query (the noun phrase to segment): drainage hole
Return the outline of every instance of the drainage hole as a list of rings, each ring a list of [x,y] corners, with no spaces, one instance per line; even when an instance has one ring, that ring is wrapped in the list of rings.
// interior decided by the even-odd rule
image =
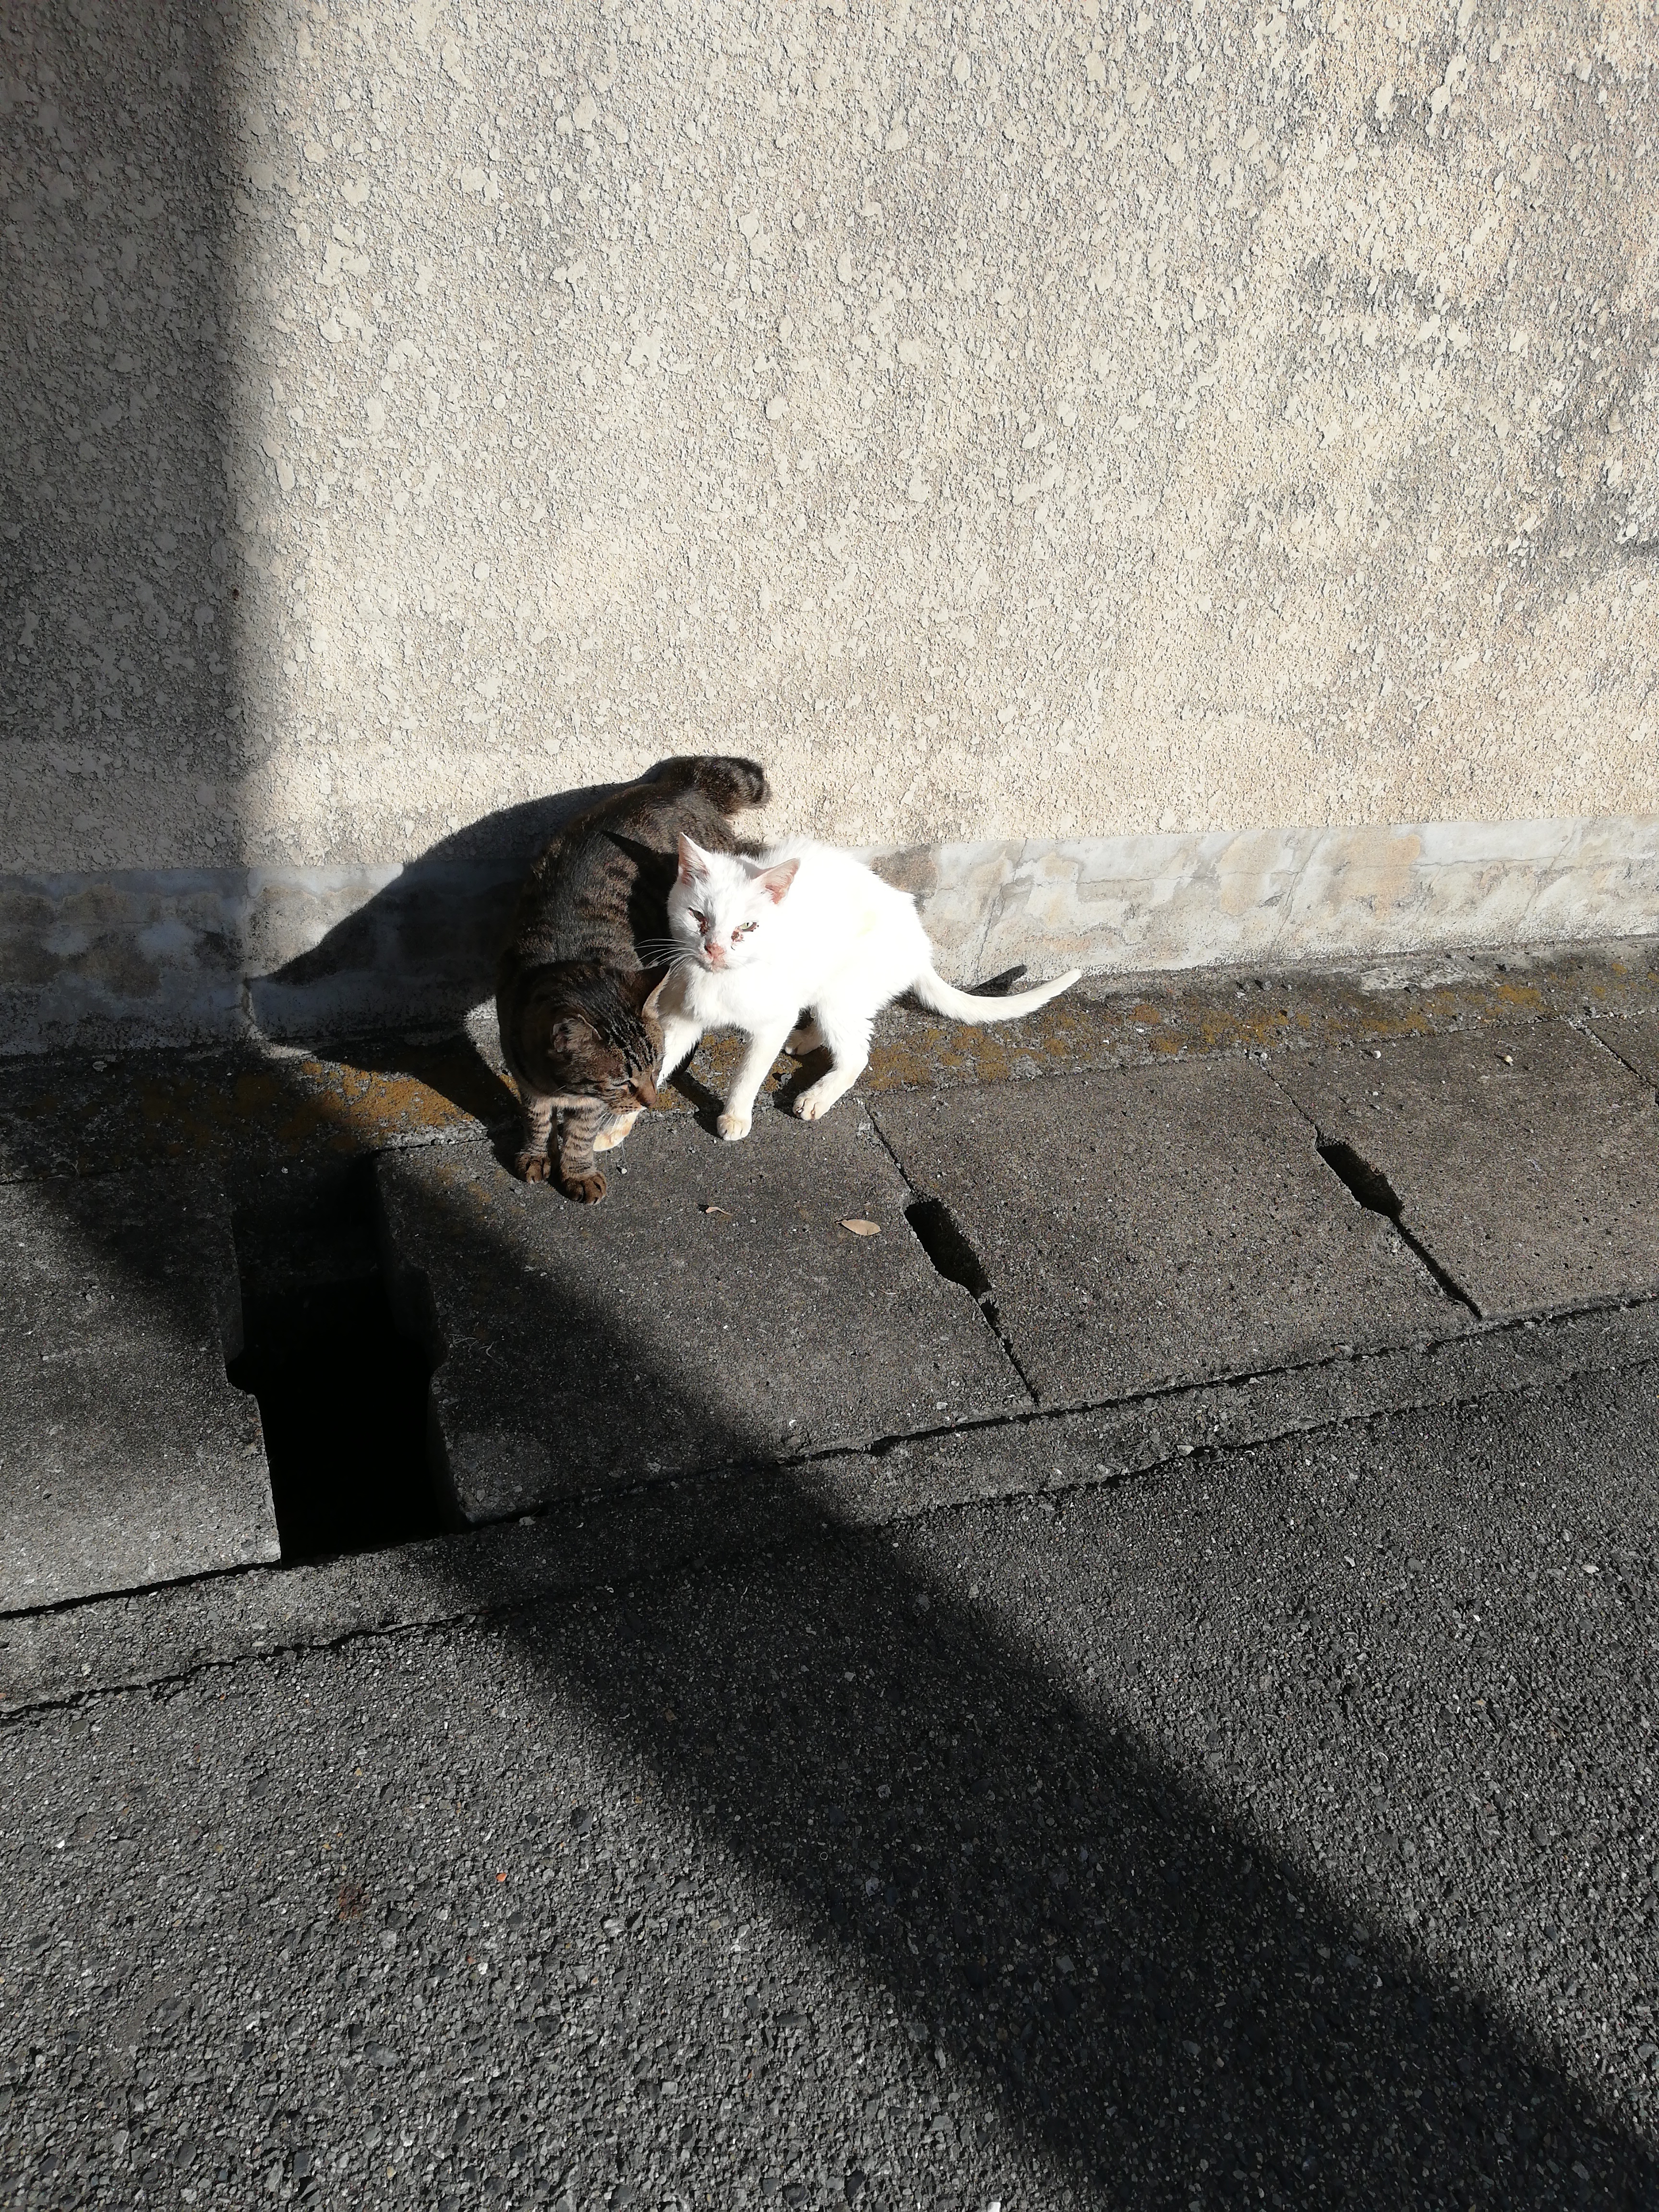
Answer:
[[[945,1202],[936,1198],[916,1200],[905,1209],[906,1217],[938,1273],[967,1289],[976,1300],[983,1300],[992,1287],[977,1256]]]
[[[227,1369],[234,1385],[256,1396],[259,1405],[284,1563],[381,1547],[439,1533],[447,1524],[430,1466],[427,1443],[428,1364],[420,1346],[396,1329],[382,1280],[372,1276],[243,1297],[244,1349]]]

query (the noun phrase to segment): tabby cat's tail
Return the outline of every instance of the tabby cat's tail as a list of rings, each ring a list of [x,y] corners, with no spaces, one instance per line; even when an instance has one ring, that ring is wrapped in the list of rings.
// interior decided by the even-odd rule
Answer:
[[[679,789],[695,788],[702,792],[721,812],[728,817],[769,804],[771,795],[766,775],[759,763],[743,757],[710,756],[683,756],[668,758],[653,767],[647,781]]]
[[[1075,969],[1025,992],[1004,997],[967,993],[947,983],[929,968],[910,987],[915,996],[923,1006],[967,1023],[982,1024],[1020,1017],[1037,1010],[1079,979],[1082,971]]]

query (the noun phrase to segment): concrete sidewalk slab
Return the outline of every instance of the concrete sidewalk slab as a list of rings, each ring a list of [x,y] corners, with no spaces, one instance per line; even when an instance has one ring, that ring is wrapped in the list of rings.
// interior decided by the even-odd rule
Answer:
[[[394,1304],[434,1357],[433,1417],[458,1505],[469,1520],[496,1519],[569,1492],[676,1476],[748,1459],[786,1459],[1030,1405],[1029,1396],[968,1293],[937,1275],[904,1217],[908,1190],[855,1104],[812,1128],[763,1109],[747,1143],[723,1146],[685,1115],[647,1117],[608,1167],[611,1193],[599,1206],[583,1207],[508,1175],[487,1146],[445,1146],[383,1157],[376,1170]],[[849,1232],[847,1218],[875,1221],[876,1236]]]
[[[1507,1030],[1424,1037],[1283,1062],[1274,1073],[1328,1140],[1346,1145],[1385,1180],[1400,1203],[1401,1224],[1487,1318],[1542,1311],[1600,1298],[1646,1295],[1659,1287],[1659,1113],[1651,1084],[1633,1073],[1594,1038],[1563,1023],[1545,1021]]]
[[[276,1559],[279,1546],[257,1405],[229,1383],[224,1364],[240,1346],[240,1302],[228,1214],[216,1185],[186,1175],[147,1172],[0,1187],[0,1236],[7,1259],[0,1281],[0,1612],[12,1612]]]
[[[1237,1059],[879,1100],[872,1110],[912,1183],[943,1201],[977,1258],[1004,1336],[1041,1404],[1099,1402],[1176,1383],[1297,1362],[1340,1345],[1370,1346],[1458,1334],[1469,1316],[1441,1292],[1389,1223],[1360,1207],[1317,1155],[1308,1124],[1262,1070]]]

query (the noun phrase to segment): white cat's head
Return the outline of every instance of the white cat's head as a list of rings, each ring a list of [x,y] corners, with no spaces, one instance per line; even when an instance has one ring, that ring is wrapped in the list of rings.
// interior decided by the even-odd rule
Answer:
[[[666,905],[671,933],[690,953],[694,962],[709,972],[733,972],[764,955],[769,928],[799,869],[798,859],[769,867],[746,856],[705,852],[683,834],[678,839],[679,870]]]

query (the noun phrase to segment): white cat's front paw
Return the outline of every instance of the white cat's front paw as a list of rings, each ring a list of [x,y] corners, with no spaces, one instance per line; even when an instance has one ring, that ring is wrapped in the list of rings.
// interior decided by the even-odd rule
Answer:
[[[795,1100],[793,1109],[795,1115],[804,1121],[815,1121],[830,1109],[839,1093],[824,1094],[824,1085],[821,1083],[811,1085]]]
[[[719,1134],[726,1142],[737,1142],[746,1139],[751,1129],[751,1116],[746,1113],[724,1112],[720,1115],[717,1125]]]
[[[637,1111],[612,1118],[593,1139],[593,1149],[596,1153],[615,1148],[623,1144],[638,1117]]]

